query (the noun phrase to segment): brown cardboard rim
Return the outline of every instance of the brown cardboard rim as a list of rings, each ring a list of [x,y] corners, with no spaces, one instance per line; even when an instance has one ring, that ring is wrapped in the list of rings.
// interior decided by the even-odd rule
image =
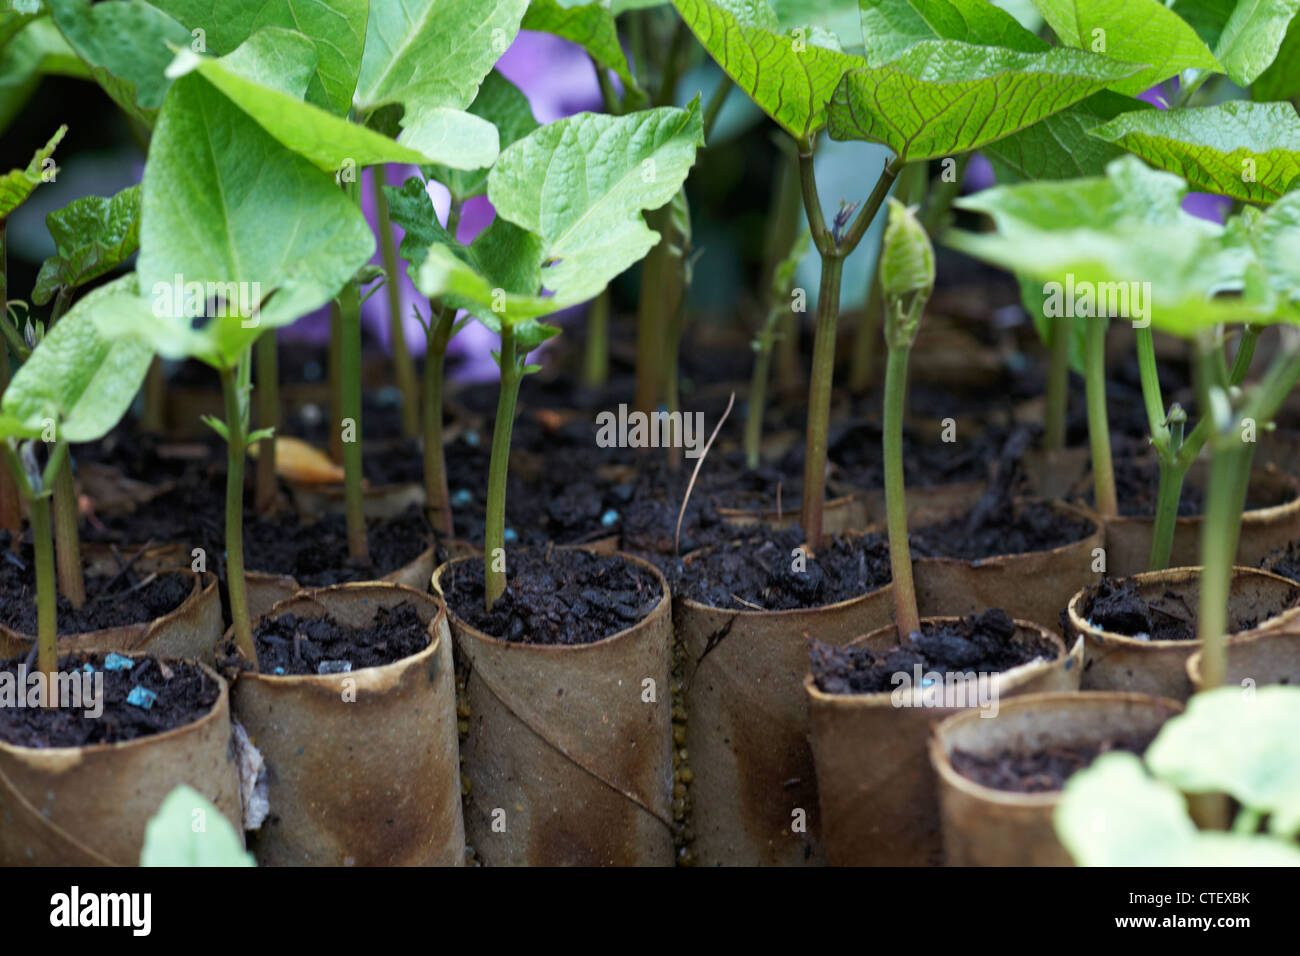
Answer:
[[[1247,487],[1256,487],[1263,482],[1290,494],[1289,499],[1280,504],[1242,511],[1241,522],[1243,533],[1249,527],[1264,526],[1279,522],[1286,518],[1300,519],[1300,480],[1285,474],[1271,464],[1253,467]],[[1102,519],[1105,525],[1133,527],[1154,526],[1154,515],[1117,515]],[[1177,516],[1176,525],[1184,528],[1199,529],[1203,526],[1204,514]]]
[[[961,774],[952,766],[946,739],[953,729],[971,721],[983,719],[977,710],[960,712],[944,719],[936,725],[930,737],[929,750],[931,764],[942,783],[978,801],[1014,809],[1049,809],[1059,803],[1061,791],[1029,794],[1000,790],[983,785]],[[1169,710],[1168,720],[1185,710],[1183,704],[1171,698],[1134,692],[1112,691],[1068,691],[1036,693],[1012,697],[999,702],[999,716],[1003,711],[1053,706],[1063,704],[1073,707],[1105,706],[1118,704],[1148,705]]]
[[[1068,650],[1061,636],[1045,627],[1027,620],[1012,619],[1018,631],[1030,631],[1053,646],[1057,651],[1057,657],[1049,659],[1037,658],[996,673],[1000,694],[1004,686],[1014,688],[1043,670],[1073,659],[1072,667],[1082,668],[1082,641],[1076,641],[1073,649]],[[894,708],[891,690],[865,694],[830,694],[822,691],[817,687],[810,671],[804,678],[804,687],[811,701],[828,707],[862,709]],[[856,638],[844,646],[853,647],[890,632],[897,634],[897,624],[892,624]],[[951,624],[964,619],[956,616],[921,617],[921,624]]]
[[[913,556],[914,563],[924,562],[933,564],[975,568],[1004,565],[1024,555],[1061,556],[1071,549],[1084,545],[1094,538],[1100,542],[1104,527],[1100,519],[1090,511],[1072,504],[1055,499],[1036,497],[1017,497],[1013,499],[1016,506],[1042,504],[1075,520],[1086,521],[1092,526],[1092,531],[1080,538],[1049,549],[1001,554],[979,559],[969,559],[944,556]],[[950,512],[946,516],[943,509],[936,509],[926,512],[919,512],[909,519],[909,523],[918,528],[926,527],[953,516]]]
[[[155,571],[158,576],[176,574],[191,576],[194,581],[190,593],[180,605],[165,614],[151,620],[92,631],[59,635],[57,641],[58,653],[120,648],[148,653],[144,645],[166,624],[195,613],[206,600],[219,600],[217,576],[210,571],[196,572],[183,568],[172,568]],[[18,653],[25,653],[35,640],[35,636],[16,632],[0,624],[0,650],[7,644]]]
[[[1284,614],[1252,630],[1229,636],[1227,645],[1229,657],[1238,648],[1248,648],[1251,644],[1273,641],[1291,641],[1297,643],[1297,655],[1300,655],[1300,629],[1294,628],[1294,614]],[[1201,668],[1203,654],[1198,643],[1197,648],[1186,660],[1185,667],[1188,678],[1196,692],[1204,690]]]
[[[91,744],[75,747],[34,748],[16,745],[0,740],[0,753],[43,772],[56,772],[76,764],[93,755],[114,754],[128,754],[190,734],[211,724],[230,712],[230,685],[214,668],[200,661],[185,661],[196,666],[217,682],[218,694],[211,708],[197,719],[161,732],[124,741]],[[0,789],[7,791],[23,811],[42,828],[53,834],[57,841],[77,853],[83,854],[97,865],[112,866],[119,865],[79,840],[41,813],[10,780],[4,771],[4,764],[0,761]],[[135,651],[121,655],[134,658],[155,656],[146,651]],[[176,658],[158,658],[175,663]]]
[[[402,593],[415,603],[424,603],[433,607],[434,611],[426,628],[430,641],[423,649],[383,665],[373,665],[338,674],[292,674],[278,675],[256,670],[240,670],[236,680],[263,681],[277,686],[312,685],[328,688],[341,687],[344,680],[351,678],[359,689],[378,691],[391,684],[398,673],[420,658],[429,656],[437,651],[441,636],[437,629],[440,618],[447,614],[445,604],[428,593],[398,583],[383,581],[364,581],[339,584],[318,588],[300,588],[295,594],[278,602],[252,622],[254,628],[263,621],[288,613],[296,605],[312,605],[321,609],[324,615],[331,613],[326,605],[317,600],[318,595],[362,594],[367,591],[381,591],[385,593]],[[234,626],[225,631],[223,642],[234,642]],[[359,675],[369,675],[366,680],[360,680]],[[246,660],[237,647],[240,660]]]
[[[597,552],[585,546],[574,550],[583,550],[609,557],[617,557],[639,566],[650,572],[661,588],[661,598],[641,620],[615,633],[595,641],[582,644],[526,644],[495,637],[479,630],[461,619],[448,604],[441,583],[444,572],[456,565],[482,558],[475,556],[466,556],[452,559],[440,565],[434,570],[431,580],[432,591],[444,606],[450,623],[454,622],[464,633],[488,644],[515,649],[520,653],[541,654],[569,654],[580,653],[585,649],[610,643],[638,629],[657,615],[670,614],[671,596],[667,582],[660,570],[648,561],[629,553],[617,551],[611,553]]]
[[[773,508],[743,508],[721,507],[717,508],[718,515],[726,522],[738,528],[744,528],[759,525],[780,525],[798,521],[801,514],[802,494],[797,501],[792,499],[788,508],[783,500],[780,512]],[[845,521],[851,520],[853,508],[857,501],[857,494],[853,491],[846,492],[826,499],[823,506],[823,514],[843,515]]]
[[[1128,648],[1168,649],[1175,648],[1200,648],[1200,641],[1158,640],[1143,641],[1133,637],[1105,630],[1090,623],[1082,614],[1082,602],[1092,595],[1098,586],[1094,584],[1081,589],[1070,600],[1067,611],[1069,625],[1079,634],[1104,645],[1113,645]],[[1145,572],[1122,579],[1139,586],[1164,579],[1167,584],[1181,584],[1200,575],[1201,567],[1184,567]],[[1300,584],[1267,571],[1235,565],[1232,570],[1232,577],[1255,576],[1274,580],[1300,592]],[[1296,609],[1292,608],[1266,619],[1254,628],[1228,635],[1229,643],[1258,630],[1270,629],[1296,615]]]

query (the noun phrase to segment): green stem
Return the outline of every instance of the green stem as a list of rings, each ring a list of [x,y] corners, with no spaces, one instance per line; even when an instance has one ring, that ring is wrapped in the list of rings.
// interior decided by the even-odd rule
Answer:
[[[849,388],[855,394],[864,394],[870,387],[873,369],[880,339],[884,304],[878,262],[873,272],[866,303],[855,326],[851,362]]]
[[[489,610],[505,590],[504,549],[505,512],[508,463],[513,422],[522,369],[517,356],[513,329],[508,325],[502,324],[500,357],[501,383],[490,460],[486,512],[484,557],[486,604]]]
[[[768,381],[772,355],[772,343],[768,341],[756,351],[747,404],[744,445],[747,467],[752,470],[757,468],[760,462],[760,447]]]
[[[227,583],[231,615],[237,646],[255,667],[257,663],[256,650],[253,643],[246,591],[242,530],[244,470],[246,435],[246,424],[235,371],[230,369],[220,371],[226,418],[228,451],[225,517]]]
[[[671,106],[674,100],[681,63],[681,55],[689,30],[684,20],[678,19],[674,29],[661,76],[660,86],[654,106]]]
[[[380,165],[371,168],[371,180],[374,196],[382,259],[386,277],[385,284],[389,310],[389,332],[396,382],[402,397],[401,421],[403,436],[415,438],[420,432],[419,411],[419,399],[416,382],[415,368],[404,331],[399,280],[401,276],[387,201],[383,189],[386,182],[386,166]]]
[[[769,311],[776,304],[772,301],[775,272],[796,241],[800,224],[802,197],[797,151],[787,146],[779,170],[771,202],[772,211],[765,249],[761,288],[765,291]],[[775,370],[778,386],[787,389],[796,387],[800,377],[799,358],[799,314],[790,309],[782,309],[776,330],[775,353]]]
[[[65,453],[63,459],[54,476],[53,493],[53,514],[59,590],[74,608],[80,609],[85,605],[86,595],[77,524],[77,505],[70,457]]]
[[[51,530],[50,497],[42,495],[28,502],[35,561],[38,619],[38,669],[47,675],[47,706],[57,706],[57,682],[55,678],[57,667],[57,603],[54,552]]]
[[[155,355],[150,364],[143,388],[143,404],[140,425],[143,430],[157,434],[164,433],[166,426],[166,379],[162,359]]]
[[[275,330],[268,330],[257,339],[255,346],[258,422],[259,429],[272,428],[278,432],[280,426],[279,407],[277,341]],[[276,474],[276,435],[261,440],[256,467],[255,498],[255,508],[258,514],[267,514],[274,511],[278,490]]]
[[[343,378],[342,367],[343,341],[342,316],[340,302],[337,298],[330,305],[330,339],[328,355],[329,363],[329,381],[331,425],[329,437],[330,456],[336,463],[343,460],[342,421],[344,417],[343,406]]]
[[[920,629],[913,578],[909,543],[903,462],[902,435],[910,347],[891,346],[887,357],[884,403],[883,446],[884,478],[893,592],[897,630],[900,637],[916,635]]]
[[[1104,517],[1114,517],[1118,512],[1117,499],[1110,441],[1105,386],[1105,343],[1108,321],[1104,318],[1089,319],[1086,329],[1085,379],[1088,426],[1091,449],[1095,501],[1098,512]]]
[[[608,287],[590,303],[587,320],[587,330],[584,355],[584,383],[591,387],[600,387],[606,384],[608,377],[609,355],[608,335],[610,310],[610,293]]]
[[[672,416],[680,411],[679,376],[679,361],[680,339],[683,325],[686,299],[685,252],[680,256],[669,257],[668,263],[677,281],[673,284],[676,295],[675,305],[668,314],[664,355],[664,376],[665,400],[671,423],[676,420]],[[675,469],[680,465],[682,454],[680,436],[675,433],[671,437],[667,452],[670,466]]]
[[[443,439],[443,416],[442,397],[446,349],[454,328],[455,310],[445,306],[435,307],[428,329],[424,384],[424,433],[423,448],[426,503],[433,517],[434,527],[442,534],[450,538],[455,532],[447,477]]]
[[[968,163],[972,154],[968,152],[957,157],[954,170],[954,177],[951,181],[940,178],[939,184],[932,194],[921,220],[924,227],[931,236],[936,235],[946,224],[953,202],[959,195]]]
[[[634,403],[636,410],[648,415],[655,410],[661,394],[663,362],[661,358],[663,343],[664,285],[668,270],[668,234],[671,215],[668,206],[647,215],[648,225],[662,236],[643,261],[637,321],[637,347]]]
[[[723,74],[706,104],[703,116],[703,131],[706,144],[707,143],[716,122],[734,85],[730,78]]]
[[[1157,499],[1148,564],[1148,571],[1165,570],[1169,565],[1186,467],[1177,463],[1160,460]]]
[[[350,440],[343,441],[345,508],[349,554],[350,558],[361,563],[369,559],[365,525],[362,462],[361,380],[360,370],[361,334],[359,289],[356,280],[351,280],[345,285],[338,298],[341,321],[341,373],[343,426],[352,423]]]
[[[1066,421],[1067,417],[1071,323],[1069,317],[1050,319],[1051,326],[1049,364],[1045,403],[1043,448],[1048,451],[1062,451],[1066,443]]]
[[[1198,636],[1202,649],[1202,675],[1204,689],[1213,689],[1223,682],[1226,658],[1225,646],[1228,627],[1227,609],[1230,595],[1232,573],[1254,444],[1237,441],[1226,435],[1224,441],[1216,441],[1212,454],[1201,545],[1201,571],[1198,613]]]
[[[606,69],[593,57],[588,56],[593,66],[606,113],[617,116],[624,112],[624,106],[615,91]]]

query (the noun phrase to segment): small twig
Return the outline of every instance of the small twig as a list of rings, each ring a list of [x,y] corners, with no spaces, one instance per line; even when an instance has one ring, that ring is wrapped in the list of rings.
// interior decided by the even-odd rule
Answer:
[[[676,527],[674,542],[674,556],[678,556],[679,550],[680,529],[689,498],[701,467],[711,447],[734,404],[735,393],[732,391],[727,407],[713,431],[703,451],[697,460],[680,509]]]
[[[782,481],[778,481],[776,497],[778,524],[782,521],[783,512],[782,503]]]
[[[147,586],[159,577],[157,572],[152,572],[136,584],[129,589],[126,593],[133,593]]]
[[[766,610],[761,606],[746,600],[733,593],[730,596],[739,603],[754,610],[761,611]]]

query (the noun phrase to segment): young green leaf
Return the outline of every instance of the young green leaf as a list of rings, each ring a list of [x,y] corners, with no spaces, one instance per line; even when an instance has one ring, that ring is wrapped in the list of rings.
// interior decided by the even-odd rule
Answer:
[[[409,122],[398,142],[295,97],[291,93],[261,84],[248,76],[283,69],[282,63],[294,63],[297,74],[308,76],[317,56],[314,48],[302,35],[276,28],[264,28],[233,53],[221,58],[200,57],[185,50],[170,69],[174,76],[197,71],[280,142],[324,170],[335,172],[350,165],[352,170],[386,162],[468,164],[491,164],[497,153],[496,131],[488,122],[457,110],[431,110],[429,114],[411,114],[404,118]],[[270,59],[271,70],[259,67]]]
[[[1269,816],[1270,831],[1286,838],[1300,832],[1300,687],[1270,686],[1257,689],[1252,699],[1244,699],[1240,688],[1225,687],[1193,696],[1184,714],[1166,724],[1144,757],[1154,774],[1186,793],[1227,792],[1245,807]]]
[[[24,8],[22,3],[15,4],[15,8],[11,10],[0,11],[0,49],[29,23],[41,15],[40,2],[34,2]]]
[[[935,39],[951,39],[977,45],[996,47],[1023,52],[1042,52],[1050,46],[1025,28],[1008,13],[984,0],[860,0],[861,22],[868,66],[877,66],[893,60],[919,42]]]
[[[153,4],[189,28],[204,30],[208,52],[219,55],[230,54],[263,27],[279,27],[296,31],[310,43],[316,55],[305,91],[306,101],[340,115],[346,114],[350,107],[360,68],[365,39],[369,5],[367,0],[224,0],[219,5],[211,0],[152,0]]]
[[[1210,50],[1185,21],[1158,0],[1033,0],[1035,5],[1064,45],[1088,50],[1126,62],[1146,65],[1146,69],[1109,85],[1115,91],[1135,95],[1188,69],[1223,71],[1221,66]]]
[[[167,357],[192,355],[219,367],[231,367],[264,329],[285,324],[329,301],[374,254],[374,237],[359,210],[329,177],[298,155],[286,149],[201,75],[189,75],[177,80],[169,92],[151,144],[142,187],[141,245],[138,262],[141,294],[151,295],[161,315],[123,318]],[[218,291],[229,304],[233,296],[259,310],[256,320],[228,312],[195,329],[189,316],[173,307],[172,291],[178,276],[181,283],[222,284]]]
[[[114,340],[100,334],[95,317],[114,300],[138,301],[136,276],[129,275],[88,293],[50,329],[11,381],[3,397],[3,414],[20,429],[15,433],[23,438],[48,437],[45,426],[52,421],[57,439],[83,443],[99,439],[116,425],[137,394],[153,356],[150,349],[138,341]]]
[[[472,102],[483,79],[514,39],[528,0],[409,0],[403,3],[371,3],[364,53],[353,103],[364,114],[388,104],[403,103],[409,112],[416,105],[427,111],[439,107],[463,110]]]
[[[52,161],[52,155],[67,132],[67,126],[60,126],[45,145],[34,154],[32,159],[24,169],[14,169],[0,177],[0,221],[6,220],[11,213],[28,198],[38,185],[46,181],[51,181],[57,170]]]
[[[1292,100],[1300,95],[1300,15],[1296,15],[1291,21],[1273,62],[1251,85],[1251,95],[1254,100],[1262,102]]]
[[[532,0],[520,24],[523,29],[553,34],[582,46],[599,66],[615,72],[627,90],[640,89],[630,70],[620,43],[609,0]]]
[[[234,827],[209,800],[188,785],[180,785],[171,792],[146,827],[140,862],[140,866],[191,867],[250,867],[255,865],[252,856],[243,849],[239,836]],[[196,828],[195,821],[200,819],[204,825]]]
[[[42,264],[32,295],[33,302],[44,305],[61,289],[72,290],[114,269],[135,253],[139,243],[140,191],[139,186],[131,186],[110,198],[95,196],[84,197],[46,216],[46,222],[57,252]]]
[[[119,107],[148,127],[153,125],[170,82],[165,72],[175,47],[188,48],[192,40],[190,31],[166,14],[143,0],[112,0],[91,5],[88,0],[46,0],[58,28],[73,49],[88,66],[92,75]]]
[[[829,131],[834,139],[863,139],[885,143],[905,162],[965,152],[1025,128],[1101,90],[1138,67],[1075,50],[1055,49],[1042,53],[1027,53],[970,45],[949,39],[919,42],[889,64],[848,72],[828,107]]]
[[[1300,866],[1300,851],[1274,838],[1199,831],[1187,813],[1184,797],[1172,787],[1149,776],[1138,757],[1121,751],[1103,754],[1092,766],[1070,777],[1054,813],[1055,828],[1060,839],[1080,866]]]
[[[1300,0],[1178,0],[1171,9],[1189,23],[1218,59],[1230,79],[1239,86],[1247,87],[1274,62],[1290,23],[1300,8]]]
[[[88,68],[74,52],[48,17],[40,17],[26,24],[0,51],[0,109],[0,132],[7,128],[37,87],[43,75],[62,75],[93,81]]]
[[[525,352],[537,347],[542,341],[558,333],[559,329],[539,323],[535,319],[577,304],[584,299],[511,293],[494,284],[473,266],[459,258],[445,245],[433,245],[415,280],[417,288],[429,298],[465,303],[472,313],[489,328],[499,333],[503,324],[510,325],[515,331],[518,343]]]
[[[1300,182],[1300,118],[1291,104],[1230,101],[1213,107],[1143,111],[1119,116],[1092,131],[1092,135],[1133,152],[1147,162],[1185,177],[1194,190],[1216,193],[1251,202],[1273,202]]]
[[[1155,108],[1144,101],[1104,90],[1023,130],[984,146],[981,152],[991,160],[1001,182],[1017,179],[1060,179],[1102,175],[1109,163],[1125,153],[1122,148],[1094,137],[1090,132],[1097,126],[1124,113]]]
[[[693,33],[723,70],[774,122],[796,139],[809,140],[826,124],[826,108],[844,73],[863,64],[860,58],[818,45],[806,37],[779,33],[776,15],[764,0],[673,0],[674,5]]]
[[[667,107],[617,117],[583,113],[543,126],[504,151],[489,175],[488,195],[499,215],[541,238],[544,257],[542,285],[563,298],[579,302],[600,292],[609,281],[644,256],[659,238],[646,225],[641,213],[667,204],[680,188],[694,162],[697,148],[704,144],[698,98],[685,110]]]
[[[538,127],[527,97],[498,71],[493,70],[484,80],[474,101],[470,106],[468,112],[489,122],[497,129],[501,150],[505,149]],[[463,202],[470,197],[486,194],[488,169],[460,170],[438,164],[422,168],[426,176],[436,179],[448,188],[454,202]]]

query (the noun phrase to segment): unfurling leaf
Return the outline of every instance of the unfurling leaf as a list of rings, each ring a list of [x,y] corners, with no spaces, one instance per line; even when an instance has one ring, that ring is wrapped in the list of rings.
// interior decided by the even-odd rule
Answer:
[[[114,269],[136,252],[139,242],[140,186],[131,186],[110,198],[95,196],[81,198],[47,216],[46,222],[57,251],[42,264],[32,295],[35,304],[46,304],[61,288],[72,290]]]

